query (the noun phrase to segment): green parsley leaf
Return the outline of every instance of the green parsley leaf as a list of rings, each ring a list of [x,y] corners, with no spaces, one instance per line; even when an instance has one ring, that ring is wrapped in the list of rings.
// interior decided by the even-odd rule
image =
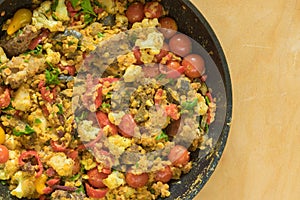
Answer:
[[[45,75],[46,79],[46,83],[52,85],[50,84],[56,85],[60,83],[59,78],[58,80],[59,73],[58,69],[54,68],[51,70],[47,70],[46,68]]]
[[[37,124],[41,124],[42,122],[40,119],[36,118],[34,122]]]
[[[80,173],[79,173],[75,175],[70,178],[71,181],[75,181],[78,180],[81,175]]]
[[[61,104],[57,104],[57,106],[59,109],[58,114],[62,115],[63,113],[63,105]]]
[[[93,6],[92,8],[90,0],[82,0],[81,5],[82,8],[84,13],[86,14],[90,14],[94,16],[95,17],[97,16],[93,9]]]
[[[181,106],[182,106],[182,110],[186,110],[191,111],[194,109],[198,102],[198,100],[196,97],[194,100],[190,101],[183,102]]]
[[[74,9],[77,5],[79,1],[80,0],[70,0],[72,6]]]
[[[102,105],[102,108],[110,108],[112,106],[110,104],[106,103],[102,103],[101,107]]]
[[[100,32],[97,34],[98,38],[100,38],[104,37],[104,34]]]
[[[158,140],[163,140],[168,141],[169,139],[168,135],[164,132],[162,130],[161,134],[157,135],[155,139]]]
[[[81,185],[76,191],[76,193],[85,193],[85,190],[83,185]]]
[[[24,131],[16,131],[16,129],[13,129],[13,134],[17,136],[28,135],[33,134],[31,133],[35,133],[34,129],[27,124],[26,123]]]

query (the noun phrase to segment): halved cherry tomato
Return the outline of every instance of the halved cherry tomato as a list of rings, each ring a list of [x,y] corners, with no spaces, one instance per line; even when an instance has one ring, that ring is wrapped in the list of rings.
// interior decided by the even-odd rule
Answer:
[[[144,7],[144,12],[146,17],[151,19],[156,18],[160,18],[163,14],[163,6],[158,2],[147,2]]]
[[[2,145],[0,145],[0,164],[2,164],[6,163],[9,159],[9,151],[6,146]]]
[[[126,178],[125,178],[128,185],[134,188],[137,188],[142,187],[146,185],[149,179],[149,175],[146,173],[144,173],[137,175],[130,172],[127,172],[126,174]]]
[[[97,188],[104,188],[106,187],[104,183],[101,181],[106,178],[107,178],[109,174],[103,173],[104,172],[99,172],[97,167],[95,168],[94,168],[88,171],[87,174],[89,178],[88,179],[89,184],[94,187]]]
[[[183,146],[179,145],[175,145],[171,150],[168,156],[168,158],[172,163],[174,166],[178,167],[186,165],[188,163],[190,158],[188,150]]]
[[[171,52],[172,52],[182,57],[183,57],[190,53],[192,49],[192,43],[189,37],[183,34],[180,33],[175,35],[170,39],[169,44],[169,45]]]
[[[101,128],[104,128],[105,126],[109,126],[111,134],[117,134],[118,131],[116,125],[112,124],[109,120],[107,114],[102,112],[103,111],[97,111],[96,114],[97,119],[99,124]]]
[[[125,114],[122,118],[120,124],[118,125],[119,131],[124,137],[133,137],[134,135],[134,130],[136,126],[136,124],[133,118],[130,114]]]
[[[105,197],[107,192],[108,192],[108,188],[102,189],[96,189],[92,187],[87,183],[85,183],[85,186],[88,197],[93,198],[101,198]]]
[[[183,58],[182,65],[185,66],[185,74],[190,78],[197,78],[204,74],[205,70],[205,62],[203,58],[200,55],[196,54],[191,54]]]
[[[56,100],[57,94],[56,87],[52,89],[52,90],[46,87],[45,86],[45,81],[41,80],[38,86],[38,88],[39,88],[43,99],[48,102],[51,103],[52,103]]]
[[[160,32],[162,32],[162,33],[166,39],[168,39],[175,35],[178,29],[177,23],[176,22],[173,18],[167,17],[163,17],[159,19],[160,27],[161,27]]]
[[[71,3],[71,1],[67,1],[66,5],[67,9],[68,12],[71,18],[75,17],[75,15],[76,15],[78,11],[74,9]]]
[[[125,12],[127,19],[128,17],[128,21],[131,23],[139,22],[143,20],[144,16],[144,7],[143,3],[139,2],[135,2],[130,5],[129,6],[127,9],[126,14]]]
[[[164,183],[166,183],[170,181],[172,177],[172,172],[170,166],[166,166],[165,168],[157,172],[156,171],[155,179],[156,181],[160,181]]]
[[[9,106],[11,99],[10,94],[10,90],[7,88],[3,89],[5,88],[0,87],[0,108],[7,108],[5,107]]]

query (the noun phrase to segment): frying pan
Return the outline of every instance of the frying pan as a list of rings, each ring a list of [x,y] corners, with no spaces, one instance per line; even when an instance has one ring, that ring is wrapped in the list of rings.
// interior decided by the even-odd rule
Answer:
[[[193,166],[190,172],[182,177],[179,181],[174,181],[170,183],[170,188],[171,196],[165,199],[171,200],[176,199],[193,199],[203,187],[210,177],[215,169],[223,152],[229,132],[232,112],[232,92],[230,76],[228,67],[223,50],[217,38],[209,24],[203,16],[189,0],[162,0],[162,3],[169,12],[169,16],[173,17],[178,22],[179,31],[189,36],[199,43],[204,48],[199,50],[209,52],[209,56],[208,60],[214,64],[207,72],[208,77],[207,82],[208,87],[212,88],[214,97],[217,99],[216,103],[217,105],[216,118],[210,127],[209,136],[213,138],[213,147],[208,151],[203,152],[199,150],[190,154],[193,161]],[[0,0],[0,12],[5,11],[5,16],[0,18],[0,25],[8,18],[12,17],[13,13],[18,9],[24,7],[30,7],[31,3],[31,0]],[[0,184],[0,200],[11,200],[16,198],[11,196],[7,186]]]

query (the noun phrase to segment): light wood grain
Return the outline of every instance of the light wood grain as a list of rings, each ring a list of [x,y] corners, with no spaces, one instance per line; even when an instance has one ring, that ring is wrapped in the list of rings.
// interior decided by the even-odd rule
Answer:
[[[209,181],[195,199],[201,200],[300,200],[300,194],[300,108],[300,0],[294,0],[208,0],[192,0],[209,22],[219,39],[225,52],[231,73],[233,88],[234,100],[233,121],[226,149],[216,170]]]

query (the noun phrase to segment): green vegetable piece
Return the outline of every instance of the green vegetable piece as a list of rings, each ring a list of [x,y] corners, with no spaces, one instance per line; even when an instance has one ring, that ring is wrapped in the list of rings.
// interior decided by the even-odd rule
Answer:
[[[85,193],[85,190],[83,185],[81,185],[76,191],[76,193]]]
[[[79,0],[70,0],[72,7],[75,8],[78,4]]]
[[[97,16],[93,9],[93,6],[92,8],[90,0],[83,0],[81,4],[81,6],[83,10],[84,13],[86,14],[90,14],[94,16],[95,17]]]
[[[28,135],[32,135],[30,134],[35,133],[35,130],[27,124],[26,125],[24,131],[16,131],[16,129],[13,129],[13,134],[17,136]]]
[[[104,34],[100,32],[97,34],[98,38],[100,38],[104,37]]]
[[[34,122],[37,124],[41,124],[42,122],[40,119],[36,118]]]
[[[57,104],[57,106],[59,109],[58,114],[62,115],[63,113],[63,105],[61,104]]]
[[[194,109],[197,104],[198,100],[196,97],[195,99],[191,101],[187,101],[182,103],[182,110],[186,110],[191,111]]]
[[[168,135],[164,132],[162,130],[161,134],[157,135],[155,139],[158,140],[163,140],[168,141],[169,139]]]
[[[56,85],[60,83],[59,78],[58,80],[59,73],[58,69],[54,68],[53,68],[52,64],[48,63],[51,67],[53,69],[49,70],[46,69],[45,74],[46,79],[46,83],[52,85]]]

